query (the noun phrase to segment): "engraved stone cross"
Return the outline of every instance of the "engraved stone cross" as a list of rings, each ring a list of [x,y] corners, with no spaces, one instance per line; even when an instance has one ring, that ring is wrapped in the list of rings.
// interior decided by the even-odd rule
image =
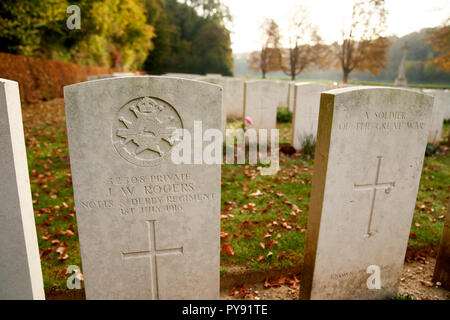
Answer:
[[[371,227],[375,204],[376,195],[377,189],[381,189],[385,191],[385,193],[390,193],[391,189],[395,186],[395,182],[379,182],[380,169],[381,169],[382,156],[377,156],[378,160],[377,168],[376,172],[375,183],[373,184],[364,184],[362,185],[354,184],[354,191],[372,191],[372,196],[370,213],[368,225],[367,232],[365,236],[368,237],[372,236],[373,234],[371,230]]]
[[[149,244],[149,250],[132,252],[122,253],[122,257],[124,260],[140,258],[150,258],[150,265],[151,283],[152,291],[151,295],[153,300],[158,300],[159,298],[158,269],[157,271],[157,257],[160,256],[178,254],[183,254],[183,247],[177,248],[161,249],[157,249],[156,242],[155,220],[149,220],[145,222],[147,222],[149,233],[148,232]]]

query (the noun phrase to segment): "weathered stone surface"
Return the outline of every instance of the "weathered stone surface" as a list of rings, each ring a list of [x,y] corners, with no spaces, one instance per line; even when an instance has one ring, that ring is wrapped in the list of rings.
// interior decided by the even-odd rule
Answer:
[[[273,93],[273,82],[264,80],[245,81],[244,88],[244,115],[252,120],[253,124],[245,123],[246,128],[261,129],[276,129],[276,121],[277,109],[279,102],[277,95]]]
[[[443,90],[432,90],[426,89],[422,91],[434,97],[434,104],[432,114],[432,118],[429,129],[428,142],[434,145],[438,145],[441,139],[444,119],[445,118],[445,114],[450,103],[450,96]]]
[[[329,91],[322,93],[311,197],[305,257],[301,283],[301,299],[384,299],[395,295],[402,270],[422,168],[433,102],[431,96],[403,89],[354,87]],[[368,281],[373,279],[366,270],[379,267],[381,283],[380,289],[369,289]]]
[[[450,120],[450,90],[446,89],[448,90],[444,90],[445,94],[445,110],[444,119],[446,120]]]
[[[71,166],[86,293],[87,299],[218,299],[219,293],[220,165],[176,165],[171,160],[171,151],[177,142],[173,140],[173,129],[185,128],[194,136],[194,121],[202,121],[202,129],[221,129],[221,88],[215,85],[184,79],[146,76],[110,79],[83,83],[65,87],[65,96]]]
[[[288,107],[291,112],[293,112],[294,108],[294,94],[295,86],[300,83],[296,82],[290,81],[288,87]]]
[[[450,201],[448,205],[446,218],[443,231],[442,236],[439,247],[439,251],[433,276],[433,280],[437,282],[441,282],[442,286],[450,290]]]
[[[428,94],[434,97],[434,102],[432,116],[430,125],[428,133],[428,142],[434,145],[438,145],[441,140],[442,133],[442,129],[444,125],[444,118],[447,106],[445,105],[450,102],[447,100],[447,96],[444,90],[431,90],[425,89],[422,93]]]
[[[293,147],[297,150],[301,150],[303,144],[306,139],[316,140],[320,105],[320,93],[326,90],[326,85],[315,83],[301,83],[294,86],[293,95],[293,105],[294,103],[293,120],[292,139]]]
[[[32,202],[23,129],[20,99],[18,83],[10,80],[0,79],[0,142],[1,168],[0,201],[2,205],[0,211],[0,271],[0,299],[45,299],[41,267]]]
[[[290,83],[289,81],[289,109],[292,113],[294,110],[294,89],[296,85],[301,84],[308,83],[312,83],[310,82],[295,82],[291,81]],[[331,83],[333,82],[329,83],[316,83],[319,84],[324,85],[327,91],[328,90],[336,89],[338,88],[338,84],[337,82]],[[342,85],[341,87],[353,86],[355,85]]]
[[[244,85],[245,79],[241,79],[226,77],[222,77],[218,78],[205,78],[201,80],[203,81],[216,84],[223,88],[223,104],[227,119],[243,119],[244,91]]]
[[[288,102],[289,94],[289,81],[279,80],[275,80],[277,81],[270,81],[272,84],[271,88],[270,93],[276,101],[277,107],[288,107],[289,101]]]

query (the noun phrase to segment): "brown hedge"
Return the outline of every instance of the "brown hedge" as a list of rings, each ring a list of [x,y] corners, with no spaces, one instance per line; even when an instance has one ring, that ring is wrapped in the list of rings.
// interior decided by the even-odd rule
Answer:
[[[87,66],[57,61],[0,52],[0,78],[18,81],[20,88],[20,92],[22,103],[32,103],[44,100],[48,100],[63,96],[63,86],[85,81],[89,75],[104,74],[110,74],[119,70],[103,67]]]

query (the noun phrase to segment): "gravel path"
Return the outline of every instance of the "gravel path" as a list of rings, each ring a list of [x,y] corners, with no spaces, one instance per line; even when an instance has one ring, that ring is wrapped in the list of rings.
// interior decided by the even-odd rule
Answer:
[[[440,287],[438,283],[433,283],[432,279],[436,258],[427,258],[420,262],[405,263],[402,276],[400,280],[399,295],[409,295],[416,300],[450,300],[450,291]],[[221,292],[221,299],[225,300],[236,299],[267,300],[296,300],[298,296],[299,286],[298,277],[288,276],[287,277],[270,281],[257,283],[251,285],[237,286],[233,288],[233,292],[234,296],[232,296],[230,290]]]

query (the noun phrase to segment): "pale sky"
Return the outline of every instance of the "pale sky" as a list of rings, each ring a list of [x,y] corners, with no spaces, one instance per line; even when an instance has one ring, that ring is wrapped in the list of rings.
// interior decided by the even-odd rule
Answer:
[[[260,26],[265,17],[272,18],[279,24],[282,35],[286,33],[287,21],[293,10],[298,5],[304,5],[308,8],[310,21],[319,27],[319,33],[328,44],[339,39],[341,28],[344,18],[350,16],[353,0],[222,0],[224,4],[229,6],[234,23],[230,27],[233,53],[242,53],[260,49]],[[386,35],[394,35],[401,36],[428,27],[434,27],[443,23],[450,14],[450,0],[385,0],[388,13]],[[287,46],[285,38],[283,44]]]

